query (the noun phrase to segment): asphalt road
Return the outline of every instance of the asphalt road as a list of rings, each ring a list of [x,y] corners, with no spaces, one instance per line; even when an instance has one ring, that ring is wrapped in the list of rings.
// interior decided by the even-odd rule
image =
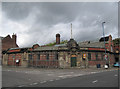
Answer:
[[[49,81],[47,82],[45,81],[38,84],[33,85],[30,87],[118,87],[118,71],[109,71],[107,72],[97,73],[88,75],[80,76],[72,78],[63,79],[61,80]]]
[[[2,74],[2,87],[118,87],[118,70],[114,69],[104,70],[106,69],[81,69],[83,70],[77,69],[62,69],[64,70],[56,69],[37,69],[26,69],[14,68],[12,69],[3,69]]]

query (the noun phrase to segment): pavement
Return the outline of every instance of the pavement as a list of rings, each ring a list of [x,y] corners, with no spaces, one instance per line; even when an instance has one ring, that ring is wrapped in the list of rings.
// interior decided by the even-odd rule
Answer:
[[[2,67],[2,87],[33,87],[31,86],[42,84],[47,82],[51,82],[60,80],[73,78],[82,76],[87,75],[91,75],[105,72],[116,71],[119,69],[117,68],[111,68],[107,69],[101,68],[90,68],[82,69],[78,68],[64,69],[50,69],[34,68],[30,68],[14,67]]]

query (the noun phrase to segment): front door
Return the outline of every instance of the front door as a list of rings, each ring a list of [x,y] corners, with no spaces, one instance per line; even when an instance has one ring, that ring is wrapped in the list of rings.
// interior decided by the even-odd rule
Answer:
[[[71,57],[71,67],[75,67],[76,65],[76,57]]]

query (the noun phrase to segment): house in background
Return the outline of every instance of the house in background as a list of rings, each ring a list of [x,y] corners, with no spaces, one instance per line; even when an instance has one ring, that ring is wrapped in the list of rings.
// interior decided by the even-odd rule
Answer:
[[[18,48],[19,47],[16,42],[17,38],[16,34],[13,34],[12,37],[9,35],[8,35],[5,37],[1,37],[2,47],[2,51],[6,51],[10,48]]]

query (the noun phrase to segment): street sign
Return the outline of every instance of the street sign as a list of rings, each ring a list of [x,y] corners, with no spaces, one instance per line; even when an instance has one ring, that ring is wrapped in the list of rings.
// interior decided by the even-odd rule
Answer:
[[[108,56],[107,54],[105,55],[104,56],[105,60],[107,60]]]
[[[83,54],[83,58],[86,58],[86,54]]]

